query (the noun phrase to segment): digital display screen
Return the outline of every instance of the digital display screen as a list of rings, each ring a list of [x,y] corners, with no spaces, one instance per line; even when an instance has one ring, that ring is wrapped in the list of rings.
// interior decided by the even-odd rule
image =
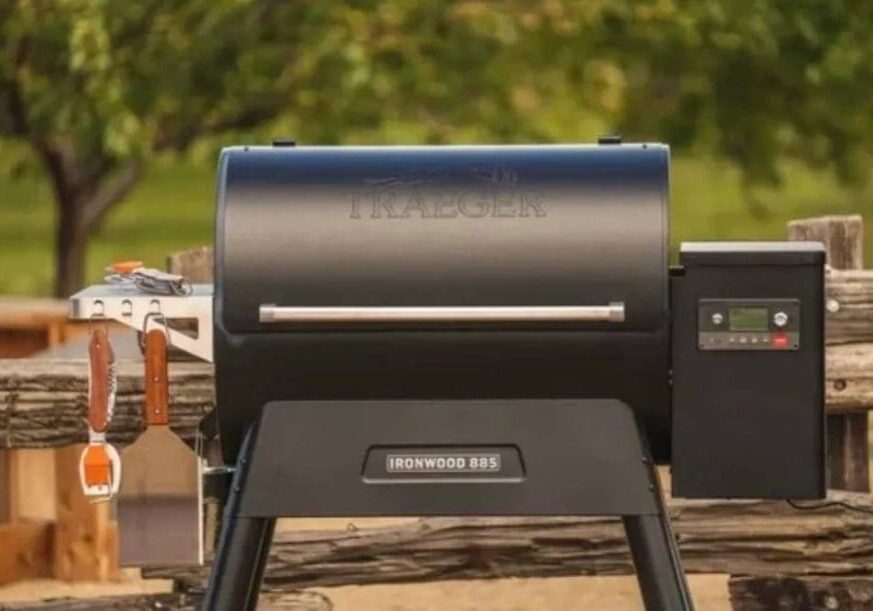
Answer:
[[[735,308],[729,308],[729,329],[732,331],[766,331],[769,329],[768,318],[768,309],[757,307],[737,307]]]

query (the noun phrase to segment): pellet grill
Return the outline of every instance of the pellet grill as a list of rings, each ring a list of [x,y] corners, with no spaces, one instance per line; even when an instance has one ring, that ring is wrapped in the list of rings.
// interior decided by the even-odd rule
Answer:
[[[825,493],[823,382],[823,246],[813,242],[718,242],[682,244],[674,268],[669,267],[669,147],[659,144],[623,144],[607,139],[598,145],[421,147],[232,147],[224,151],[219,162],[212,323],[219,434],[224,462],[236,466],[205,609],[254,609],[276,517],[302,516],[427,515],[613,515],[622,516],[645,603],[649,610],[692,609],[654,466],[671,462],[675,497],[821,498]]]

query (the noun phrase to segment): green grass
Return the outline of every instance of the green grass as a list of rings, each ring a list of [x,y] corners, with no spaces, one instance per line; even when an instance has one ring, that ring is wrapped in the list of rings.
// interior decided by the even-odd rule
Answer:
[[[699,239],[784,239],[786,222],[791,219],[828,214],[860,213],[865,215],[867,226],[867,263],[873,262],[873,189],[851,190],[839,186],[832,177],[796,167],[788,168],[784,185],[780,189],[760,190],[755,195],[762,209],[750,205],[743,193],[738,172],[727,164],[679,157],[673,162],[672,241]],[[166,253],[211,242],[213,229],[214,164],[164,159],[155,164],[134,193],[112,212],[101,232],[90,241],[87,263],[87,278],[90,283],[102,278],[102,268],[110,261],[122,259],[142,259],[150,266],[163,267]],[[52,287],[52,253],[54,213],[49,184],[37,176],[16,179],[0,178],[0,294],[31,295],[49,295]]]

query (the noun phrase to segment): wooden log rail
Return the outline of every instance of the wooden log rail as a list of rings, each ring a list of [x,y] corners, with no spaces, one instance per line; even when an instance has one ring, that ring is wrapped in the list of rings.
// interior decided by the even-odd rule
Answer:
[[[78,360],[0,359],[0,448],[21,448],[54,447],[87,441],[86,417],[87,411],[87,362]],[[172,363],[170,370],[171,426],[187,439],[192,439],[200,419],[210,411],[214,404],[213,368],[211,364],[199,362]],[[116,405],[109,436],[113,442],[123,444],[132,441],[143,429],[143,364],[135,361],[118,361],[117,366],[117,384]]]
[[[744,576],[730,578],[729,589],[733,611],[764,611],[787,610],[830,611],[869,611],[873,606],[873,579],[865,577],[850,577],[811,576],[803,578],[765,577],[755,577]]]
[[[87,388],[87,369],[85,361],[0,359],[0,448],[24,448],[53,447],[87,441],[85,424]],[[847,343],[854,337],[841,327],[840,343],[827,347],[826,398],[828,412],[834,414],[869,410],[873,404],[873,342]],[[188,440],[193,437],[199,419],[211,410],[214,404],[213,366],[199,362],[180,362],[171,364],[171,425]],[[109,433],[110,441],[122,444],[132,441],[143,429],[142,414],[143,395],[142,364],[135,362],[119,361],[118,366],[118,385],[116,409]],[[865,282],[871,291],[869,313],[855,315],[873,317],[873,272],[864,272]],[[845,284],[838,282],[834,285],[843,288]]]
[[[523,518],[429,518],[389,527],[324,531],[279,532],[274,537],[262,590],[270,593],[299,588],[458,579],[633,574],[633,567],[620,521],[613,518],[527,517]],[[867,494],[832,492],[832,499],[846,504],[799,510],[782,501],[669,501],[670,511],[685,570],[691,573],[727,573],[758,576],[873,575],[873,499]],[[152,569],[143,573],[150,578],[174,579],[183,590],[199,591],[203,586],[209,567],[196,571],[181,569]]]

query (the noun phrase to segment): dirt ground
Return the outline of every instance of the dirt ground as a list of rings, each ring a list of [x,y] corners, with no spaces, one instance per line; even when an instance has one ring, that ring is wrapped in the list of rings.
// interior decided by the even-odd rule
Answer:
[[[475,611],[579,610],[638,611],[643,609],[634,577],[569,577],[541,579],[503,579],[483,581],[449,581],[430,584],[355,586],[318,589],[332,601],[335,611]],[[90,584],[70,584],[48,580],[27,581],[0,587],[0,603],[72,596],[89,597],[147,591],[165,591],[170,588],[167,582],[127,579],[116,583]],[[727,577],[722,575],[695,575],[690,577],[690,585],[697,608],[709,611],[730,611],[727,593]]]
[[[642,605],[635,577],[571,577],[540,579],[505,579],[486,581],[450,581],[435,584],[345,587],[320,590],[332,600],[336,611],[356,611],[373,609],[383,611],[411,611],[415,610],[452,611],[600,610],[621,611],[641,611]],[[697,608],[709,611],[731,611],[727,594],[727,576],[717,575],[691,576],[690,585]]]

